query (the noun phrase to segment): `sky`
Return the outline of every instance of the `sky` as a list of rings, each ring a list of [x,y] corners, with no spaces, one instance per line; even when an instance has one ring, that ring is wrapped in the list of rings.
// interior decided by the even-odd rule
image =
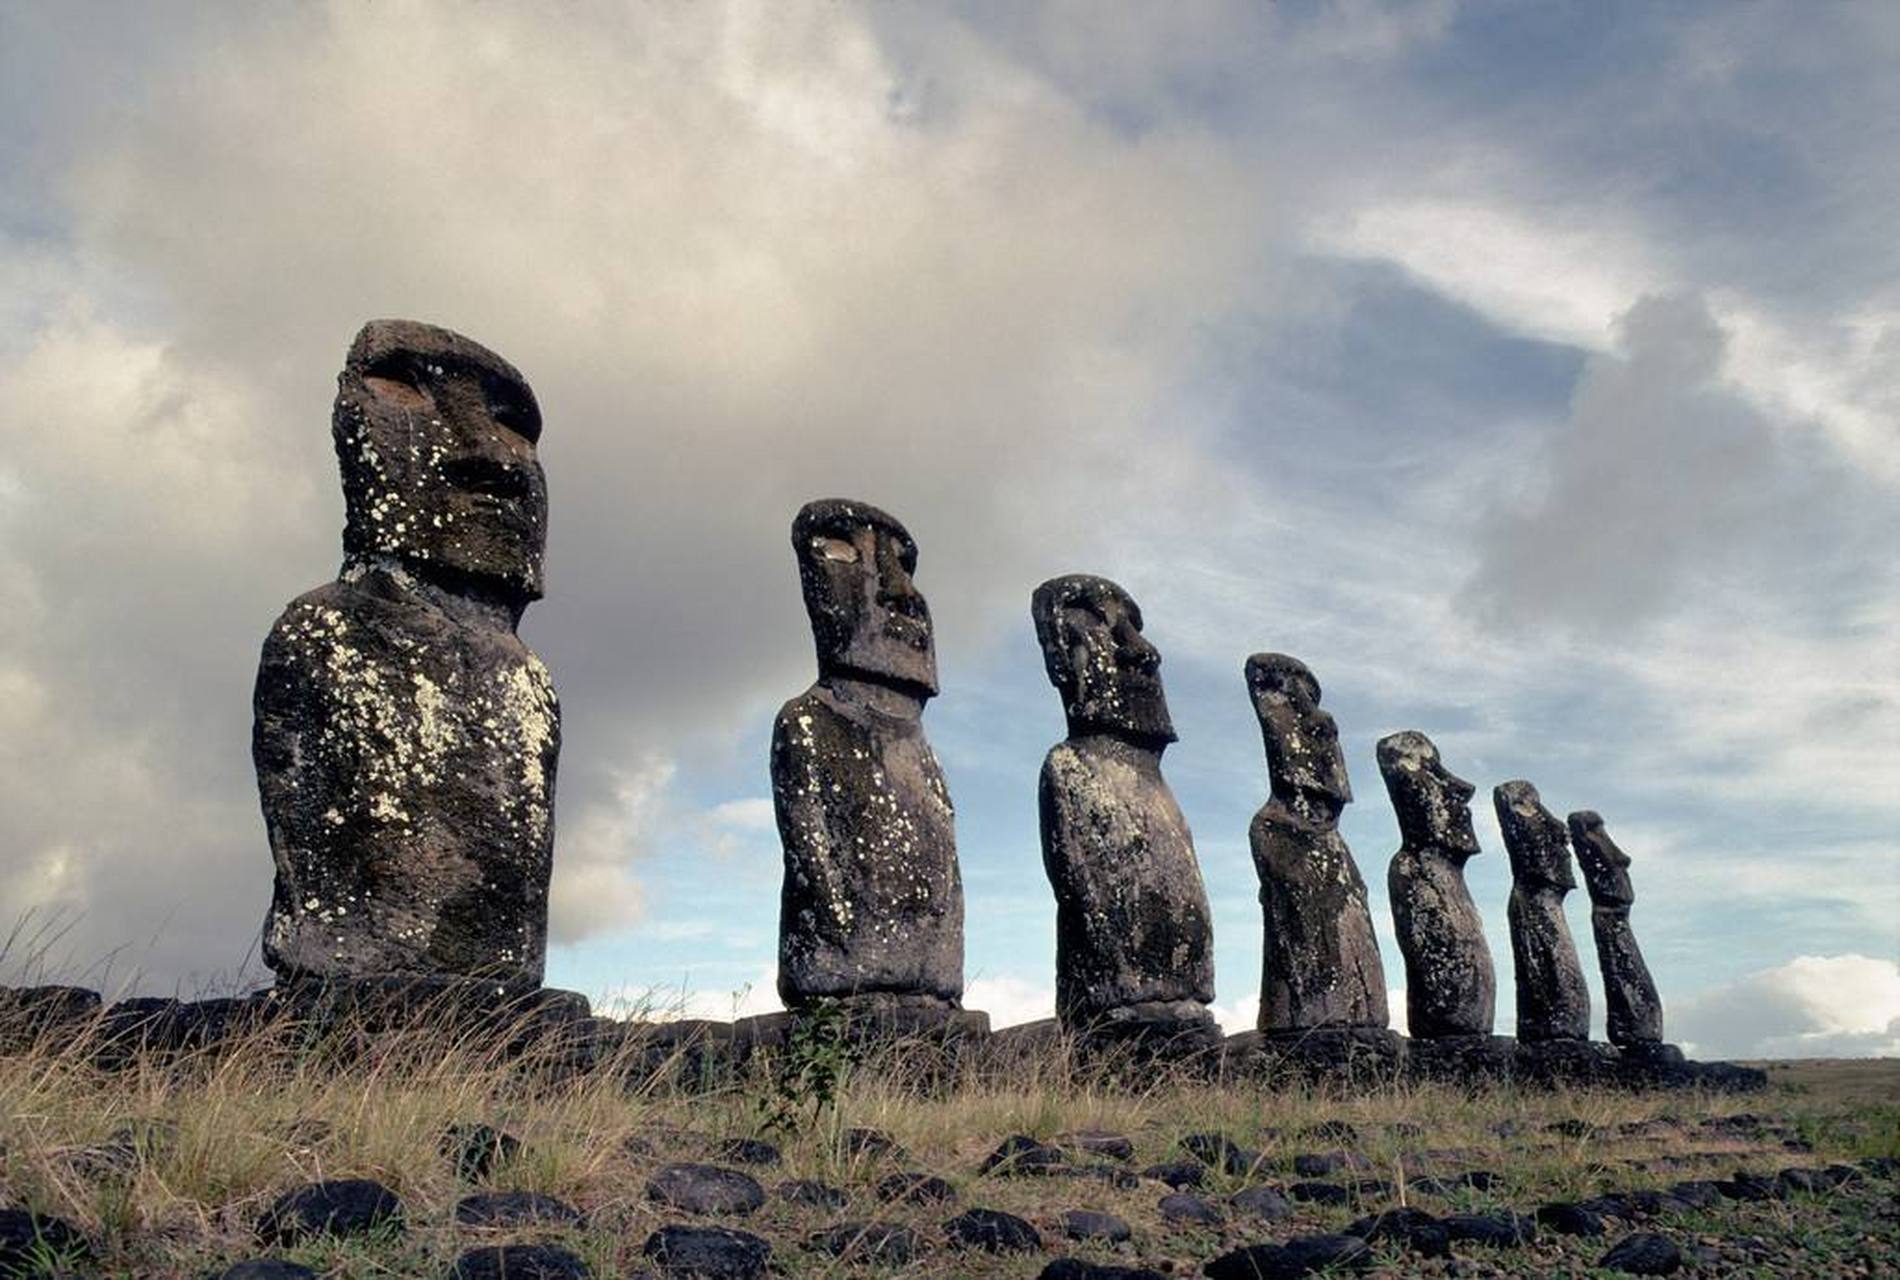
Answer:
[[[1396,1010],[1404,980],[1383,885],[1398,834],[1372,754],[1379,736],[1419,728],[1479,791],[1471,884],[1499,965],[1499,1030],[1509,1031],[1508,870],[1487,794],[1501,780],[1531,778],[1555,813],[1593,807],[1634,861],[1636,931],[1664,995],[1669,1037],[1706,1056],[1900,1055],[1900,149],[1900,6],[1807,0],[1521,5],[1501,0],[1298,0],[1148,4],[675,2],[524,4],[0,4],[0,641],[0,982],[52,976],[122,991],[195,993],[253,984],[272,871],[249,760],[250,690],[261,640],[283,603],[335,575],[343,510],[327,424],[337,368],[364,319],[400,315],[463,331],[521,367],[540,398],[552,508],[547,592],[521,629],[552,670],[564,707],[548,980],[604,1003],[728,1016],[771,1009],[780,860],[765,768],[772,715],[815,674],[787,529],[804,500],[835,495],[877,503],[909,525],[936,625],[942,691],[924,716],[958,810],[969,1005],[1006,1025],[1052,1011],[1054,905],[1039,859],[1034,779],[1064,723],[1033,640],[1030,590],[1059,572],[1110,576],[1141,602],[1180,736],[1163,765],[1191,825],[1214,913],[1218,1015],[1235,1031],[1253,1023],[1262,926],[1246,832],[1267,780],[1241,663],[1259,649],[1307,660],[1338,723],[1358,796],[1341,823],[1367,881]],[[1595,985],[1587,901],[1576,893],[1569,918]]]

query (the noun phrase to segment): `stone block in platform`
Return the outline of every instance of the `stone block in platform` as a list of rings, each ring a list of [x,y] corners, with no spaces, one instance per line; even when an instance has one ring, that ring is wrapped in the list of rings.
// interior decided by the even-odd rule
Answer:
[[[1467,1086],[1476,1088],[1513,1078],[1518,1043],[1510,1037],[1482,1035],[1412,1038],[1405,1043],[1406,1071],[1412,1079]]]
[[[1618,1054],[1611,1046],[1584,1040],[1559,1038],[1539,1041],[1517,1041],[1514,1072],[1519,1080],[1532,1084],[1580,1087],[1615,1086],[1621,1083]]]
[[[98,1016],[103,1006],[98,992],[76,986],[41,985],[21,988],[0,988],[0,1052],[19,1052],[31,1047],[43,1037],[69,1035]]]
[[[1273,1082],[1283,1080],[1369,1085],[1397,1080],[1404,1066],[1405,1039],[1389,1029],[1368,1028],[1319,1028],[1293,1033],[1244,1032],[1228,1038],[1225,1045],[1225,1075]]]

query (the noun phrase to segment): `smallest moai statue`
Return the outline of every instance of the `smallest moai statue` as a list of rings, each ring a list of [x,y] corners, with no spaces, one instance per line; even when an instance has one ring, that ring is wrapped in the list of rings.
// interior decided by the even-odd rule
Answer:
[[[1494,1021],[1496,986],[1493,962],[1483,932],[1482,919],[1466,884],[1465,861],[1481,852],[1468,806],[1475,787],[1446,769],[1433,742],[1421,732],[1405,731],[1383,738],[1377,745],[1378,762],[1398,819],[1402,845],[1388,866],[1388,891],[1405,968],[1408,1033],[1419,1040],[1490,1035]]]
[[[1514,877],[1507,913],[1515,968],[1516,1034],[1521,1043],[1589,1040],[1589,993],[1564,912],[1563,897],[1576,887],[1565,825],[1543,806],[1536,788],[1526,780],[1512,780],[1494,788],[1494,804]]]
[[[1620,1048],[1660,1044],[1663,1039],[1662,1007],[1657,989],[1629,924],[1634,892],[1629,873],[1630,860],[1606,831],[1600,815],[1587,809],[1569,814],[1568,828],[1592,904],[1592,926],[1605,991],[1608,1039]]]

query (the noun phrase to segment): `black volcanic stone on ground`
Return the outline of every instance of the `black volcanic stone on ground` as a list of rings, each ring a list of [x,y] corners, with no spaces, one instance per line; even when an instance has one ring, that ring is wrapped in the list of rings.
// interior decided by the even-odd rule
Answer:
[[[915,1172],[905,1172],[891,1175],[881,1180],[875,1188],[878,1198],[888,1203],[900,1203],[916,1205],[953,1203],[958,1197],[954,1186],[941,1177]]]
[[[842,1190],[817,1181],[799,1179],[780,1183],[776,1189],[777,1196],[785,1202],[801,1206],[828,1209],[841,1208],[846,1202],[847,1197]]]
[[[1480,915],[1465,881],[1464,864],[1480,850],[1468,806],[1475,788],[1443,767],[1436,746],[1421,732],[1405,731],[1379,741],[1377,760],[1398,819],[1402,845],[1388,866],[1388,891],[1405,969],[1408,1033],[1417,1039],[1490,1035],[1494,1022],[1496,987],[1494,968]]]
[[[1433,1215],[1412,1207],[1396,1207],[1378,1213],[1361,1217],[1344,1228],[1345,1233],[1372,1242],[1391,1240],[1400,1242],[1428,1256],[1435,1256],[1433,1249],[1442,1250],[1448,1246],[1448,1232]]]
[[[769,769],[784,860],[779,939],[779,995],[794,1010],[824,998],[909,1002],[956,1008],[963,991],[963,893],[956,855],[953,808],[939,765],[921,726],[922,707],[938,691],[930,610],[913,582],[917,545],[896,518],[865,503],[819,499],[802,508],[792,526],[792,542],[817,652],[818,682],[783,706],[775,722]]]
[[[1229,1172],[1243,1172],[1253,1164],[1254,1154],[1245,1151],[1224,1135],[1216,1133],[1196,1133],[1180,1138],[1178,1146],[1210,1168],[1222,1169]]]
[[[1440,1220],[1453,1242],[1466,1241],[1490,1247],[1519,1247],[1535,1239],[1537,1231],[1536,1223],[1531,1218],[1506,1211],[1486,1214],[1461,1214],[1448,1216]]]
[[[1358,1129],[1349,1122],[1338,1119],[1329,1119],[1300,1130],[1297,1136],[1304,1140],[1342,1144],[1358,1143],[1359,1135]]]
[[[647,1198],[695,1214],[749,1214],[764,1204],[765,1196],[762,1186],[749,1175],[737,1170],[705,1164],[677,1163],[662,1166],[647,1185]]]
[[[1264,1244],[1248,1246],[1221,1256],[1206,1264],[1203,1274],[1211,1280],[1293,1280],[1325,1271],[1332,1273],[1366,1271],[1372,1266],[1373,1254],[1365,1241],[1355,1236],[1341,1234],[1296,1237],[1283,1246]]]
[[[345,494],[344,566],[339,577],[287,605],[265,641],[255,684],[253,758],[277,878],[263,933],[263,958],[280,977],[459,973],[533,987],[543,975],[560,711],[546,669],[515,633],[523,609],[541,594],[548,491],[535,450],[541,418],[532,392],[518,371],[488,349],[446,330],[405,321],[372,321],[359,331],[340,375],[331,425]]]
[[[538,1193],[522,1191],[502,1191],[473,1194],[465,1197],[457,1203],[454,1215],[457,1223],[466,1226],[489,1227],[510,1227],[522,1225],[564,1225],[581,1223],[585,1217],[577,1208],[557,1198]]]
[[[1715,1188],[1723,1198],[1745,1202],[1759,1202],[1780,1198],[1776,1184],[1772,1179],[1738,1170],[1731,1178],[1715,1183]]]
[[[726,1228],[679,1225],[675,1224],[662,1227],[650,1235],[641,1248],[643,1256],[660,1267],[663,1274],[669,1277],[689,1277],[693,1280],[750,1280],[765,1275],[772,1248],[766,1240],[747,1232]]]
[[[1295,1201],[1328,1205],[1341,1205],[1350,1203],[1353,1193],[1347,1188],[1337,1184],[1313,1181],[1295,1182],[1287,1188],[1287,1194]]]
[[[736,1138],[721,1142],[715,1152],[717,1158],[741,1164],[760,1166],[779,1165],[782,1161],[782,1155],[779,1149],[771,1143],[757,1138]]]
[[[1047,580],[1033,592],[1031,610],[1049,678],[1062,698],[1069,735],[1044,758],[1038,793],[1043,860],[1057,902],[1057,1012],[1062,1024],[1085,1032],[1121,1021],[1140,1025],[1140,1035],[1157,1040],[1198,1032],[1211,1044],[1219,1035],[1207,1006],[1214,994],[1211,916],[1188,825],[1161,771],[1161,756],[1175,738],[1159,674],[1160,655],[1142,633],[1142,611],[1120,586],[1103,578],[1077,574]]]
[[[972,1208],[945,1222],[942,1229],[953,1248],[978,1249],[993,1253],[1033,1251],[1042,1247],[1042,1237],[1032,1224],[1024,1219],[1002,1211],[984,1208]]]
[[[302,1264],[276,1259],[259,1259],[238,1262],[217,1275],[216,1280],[319,1280],[317,1272]]]
[[[1125,1220],[1112,1213],[1083,1209],[1064,1211],[1060,1216],[1063,1233],[1067,1238],[1075,1240],[1104,1240],[1114,1243],[1128,1241],[1132,1235],[1131,1229]]]
[[[518,1158],[521,1148],[520,1141],[514,1136],[485,1124],[452,1126],[445,1134],[441,1145],[442,1153],[453,1162],[459,1180],[472,1182],[484,1179],[497,1167]]]
[[[854,1221],[845,1223],[811,1236],[811,1246],[850,1262],[900,1267],[908,1265],[917,1254],[916,1234],[906,1225],[899,1223]]]
[[[1668,1238],[1652,1233],[1637,1233],[1626,1237],[1610,1248],[1597,1263],[1599,1267],[1636,1275],[1655,1276],[1675,1274],[1684,1265],[1680,1248]]]
[[[103,1004],[98,992],[81,987],[61,985],[42,985],[22,988],[0,988],[0,1051],[15,1052],[25,1050],[50,1033],[74,1030],[99,1014]]]
[[[1557,1040],[1589,1040],[1589,993],[1563,909],[1563,897],[1575,887],[1567,828],[1543,806],[1535,787],[1527,781],[1513,780],[1494,788],[1494,805],[1511,864],[1513,883],[1507,913],[1513,952],[1516,1001],[1516,1036],[1521,1043]]]
[[[1142,1177],[1161,1182],[1177,1190],[1189,1187],[1200,1187],[1205,1180],[1205,1167],[1197,1161],[1170,1161],[1151,1165],[1141,1171]]]
[[[1635,896],[1629,873],[1630,859],[1609,836],[1598,813],[1586,810],[1571,813],[1566,820],[1592,905],[1592,926],[1606,998],[1607,1038],[1618,1046],[1660,1043],[1663,1039],[1662,1002],[1629,923]]]
[[[1147,1268],[1124,1267],[1071,1258],[1059,1258],[1050,1262],[1038,1275],[1038,1280],[1167,1280],[1163,1273]]]
[[[1266,1186],[1258,1186],[1245,1189],[1228,1198],[1229,1206],[1258,1221],[1277,1221],[1293,1216],[1295,1209],[1291,1201],[1278,1189]]]
[[[1132,1160],[1135,1150],[1133,1141],[1125,1135],[1110,1132],[1090,1130],[1070,1132],[1057,1135],[1053,1142],[1055,1146],[1122,1161]]]
[[[588,1280],[591,1272],[583,1260],[567,1249],[551,1244],[513,1244],[472,1249],[466,1252],[457,1260],[450,1274],[450,1280]]]
[[[281,1195],[264,1214],[258,1226],[259,1237],[267,1243],[294,1244],[312,1237],[325,1235],[341,1237],[363,1235],[382,1230],[400,1230],[403,1219],[401,1202],[392,1190],[371,1179],[338,1179],[309,1184]]]
[[[1007,1138],[981,1163],[981,1173],[1003,1176],[1045,1174],[1069,1165],[1068,1157],[1062,1150],[1043,1143],[1027,1135],[1017,1134]]]
[[[842,1141],[843,1149],[849,1155],[861,1157],[890,1159],[901,1162],[908,1159],[908,1152],[887,1133],[877,1128],[856,1127],[845,1130]]]
[[[1219,1209],[1200,1196],[1177,1192],[1162,1196],[1158,1203],[1158,1209],[1163,1219],[1173,1225],[1184,1225],[1217,1227],[1224,1224],[1226,1218]]]
[[[1539,1207],[1534,1216],[1538,1224],[1560,1235],[1595,1237],[1604,1234],[1604,1224],[1598,1213],[1579,1204],[1566,1202],[1556,1202]]]
[[[67,1263],[78,1263],[90,1257],[90,1248],[83,1234],[64,1219],[16,1208],[0,1208],[0,1277],[36,1277],[42,1274],[38,1264],[49,1257]]]
[[[1290,1033],[1325,1027],[1388,1027],[1387,1000],[1378,947],[1367,904],[1365,883],[1338,827],[1339,814],[1353,798],[1334,718],[1320,707],[1320,684],[1306,665],[1284,654],[1260,653],[1247,659],[1244,676],[1263,733],[1272,796],[1252,820],[1249,843],[1259,880],[1264,922],[1263,972],[1258,1027],[1265,1033]]]

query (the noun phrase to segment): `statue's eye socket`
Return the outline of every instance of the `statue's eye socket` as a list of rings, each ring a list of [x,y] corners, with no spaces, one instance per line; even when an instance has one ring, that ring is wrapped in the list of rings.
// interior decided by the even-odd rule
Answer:
[[[530,401],[514,386],[498,379],[484,378],[483,387],[489,414],[496,422],[532,443],[537,442],[541,432],[541,422],[538,412]]]
[[[847,540],[824,536],[820,536],[813,539],[814,548],[824,560],[846,563],[856,563],[861,559],[856,545]]]
[[[429,395],[424,391],[414,364],[404,356],[392,355],[375,361],[365,370],[363,381],[366,388],[378,398],[406,408],[421,408],[429,402]]]

